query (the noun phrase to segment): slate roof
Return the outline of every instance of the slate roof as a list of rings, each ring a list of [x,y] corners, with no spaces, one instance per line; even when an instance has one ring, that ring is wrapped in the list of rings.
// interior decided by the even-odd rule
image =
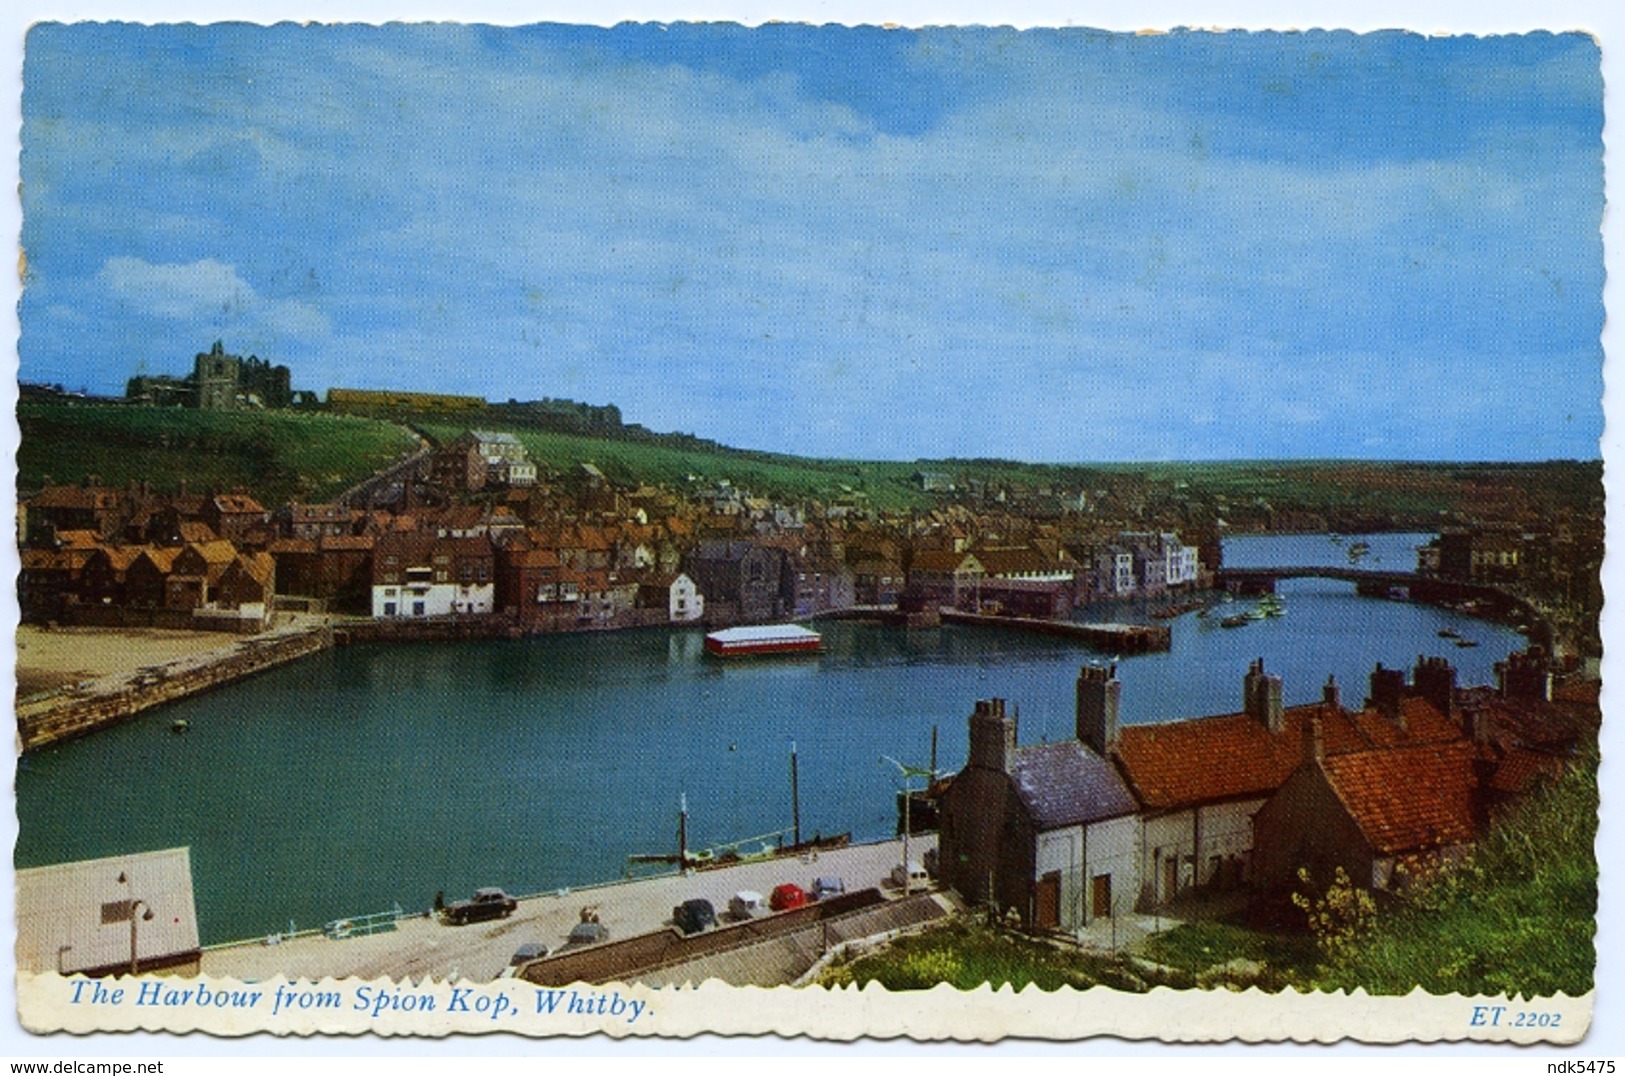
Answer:
[[[1038,831],[1091,823],[1135,813],[1137,809],[1135,800],[1113,766],[1076,740],[1028,746],[1018,749],[1011,764],[1010,775],[1012,786]]]
[[[1381,854],[1409,852],[1471,842],[1475,835],[1473,808],[1475,783],[1472,746],[1464,742],[1394,748],[1351,753],[1326,758],[1322,765],[1327,781],[1375,851]]]

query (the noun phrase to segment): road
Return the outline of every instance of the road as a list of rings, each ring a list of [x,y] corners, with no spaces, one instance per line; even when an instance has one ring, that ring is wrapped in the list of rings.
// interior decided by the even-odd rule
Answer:
[[[669,923],[674,906],[695,897],[709,899],[721,913],[735,892],[752,889],[766,896],[778,883],[791,882],[807,887],[817,876],[840,876],[851,890],[881,885],[903,856],[900,839],[828,851],[796,859],[768,860],[681,875],[666,875],[521,899],[518,911],[508,919],[457,927],[448,926],[428,914],[401,920],[394,932],[337,940],[321,936],[300,937],[275,944],[247,943],[206,951],[200,968],[204,975],[259,982],[282,974],[292,979],[359,978],[491,980],[499,976],[520,944],[539,941],[554,949],[562,946],[585,905],[596,905],[600,919],[617,939],[655,930]],[[936,844],[933,835],[912,838],[909,857],[917,860]],[[448,900],[467,895],[448,894]]]

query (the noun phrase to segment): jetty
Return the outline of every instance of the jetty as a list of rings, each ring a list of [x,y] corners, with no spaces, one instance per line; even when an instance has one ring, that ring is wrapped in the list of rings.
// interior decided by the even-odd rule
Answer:
[[[1035,618],[1008,617],[969,613],[944,608],[941,613],[943,622],[1022,630],[1079,640],[1093,649],[1116,654],[1142,654],[1168,651],[1171,647],[1171,628],[1160,625],[1138,625],[1112,622],[1098,623],[1083,623]]]

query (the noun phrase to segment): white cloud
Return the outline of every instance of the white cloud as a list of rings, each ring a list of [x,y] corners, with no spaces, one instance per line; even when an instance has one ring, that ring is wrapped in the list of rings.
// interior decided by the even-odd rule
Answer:
[[[97,277],[114,297],[146,313],[169,318],[188,319],[240,309],[255,298],[252,288],[238,277],[234,268],[210,259],[182,265],[153,265],[135,257],[118,256],[106,259]]]
[[[178,321],[230,326],[247,329],[262,328],[292,337],[309,339],[324,336],[330,331],[327,317],[314,307],[297,301],[264,299],[230,266],[209,258],[186,264],[153,264],[131,256],[108,257],[97,274],[97,280],[111,296],[141,314]]]

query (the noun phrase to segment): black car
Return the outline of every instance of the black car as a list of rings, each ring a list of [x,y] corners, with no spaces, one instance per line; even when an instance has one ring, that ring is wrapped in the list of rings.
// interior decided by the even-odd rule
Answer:
[[[517,908],[517,901],[509,896],[500,888],[481,888],[469,900],[456,902],[446,907],[443,912],[446,921],[452,925],[463,925],[468,923],[509,917]]]
[[[685,902],[673,909],[673,923],[685,934],[695,934],[717,925],[717,919],[714,907],[710,901],[697,898]]]

